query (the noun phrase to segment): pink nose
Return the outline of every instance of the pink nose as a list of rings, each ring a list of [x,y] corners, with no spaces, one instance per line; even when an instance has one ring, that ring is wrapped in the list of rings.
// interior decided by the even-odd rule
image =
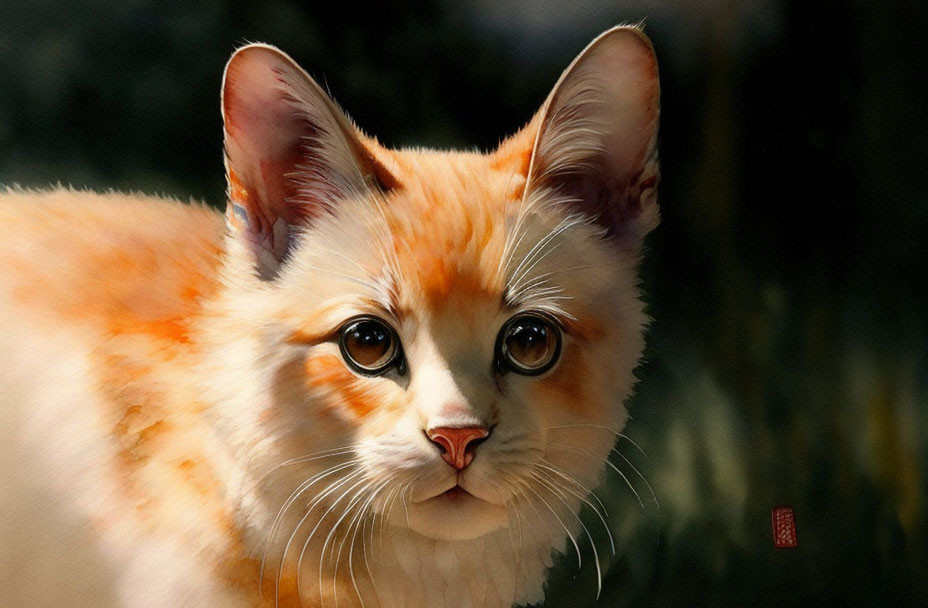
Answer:
[[[475,449],[480,442],[488,436],[489,430],[483,427],[462,427],[458,428],[446,427],[440,427],[426,431],[428,438],[442,450],[442,458],[450,465],[456,469],[463,470],[473,461]]]

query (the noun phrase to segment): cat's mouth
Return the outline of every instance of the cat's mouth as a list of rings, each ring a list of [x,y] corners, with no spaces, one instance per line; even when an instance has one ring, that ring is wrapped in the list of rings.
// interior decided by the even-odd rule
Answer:
[[[477,498],[469,492],[459,485],[455,485],[438,496],[445,498],[449,500],[460,500],[466,497],[470,497]]]
[[[508,521],[506,507],[498,505],[471,491],[473,489],[480,493],[480,487],[469,489],[455,482],[451,487],[431,494],[412,501],[406,518],[398,520],[414,531],[432,538],[450,540],[462,540],[476,538],[506,525]]]
[[[470,491],[459,483],[457,483],[446,490],[412,501],[417,504],[429,503],[436,504],[458,504],[471,503],[476,504],[489,502],[484,498]]]

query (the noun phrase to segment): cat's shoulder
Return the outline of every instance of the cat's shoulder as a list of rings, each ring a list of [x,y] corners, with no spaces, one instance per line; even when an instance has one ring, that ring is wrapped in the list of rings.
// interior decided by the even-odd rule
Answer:
[[[170,198],[112,192],[99,193],[60,187],[46,190],[0,189],[0,291],[6,296],[7,306],[19,304],[29,310],[47,310],[60,317],[92,316],[115,310],[149,319],[188,313],[193,300],[214,288],[225,232],[223,214],[200,203],[186,203]]]
[[[174,198],[113,191],[99,192],[62,187],[43,189],[29,189],[13,186],[0,188],[0,233],[11,236],[23,233],[23,229],[42,228],[45,232],[60,230],[62,226],[69,226],[71,234],[82,235],[104,234],[108,231],[137,234],[162,234],[178,229],[188,232],[211,232],[217,237],[222,231],[222,213],[195,201],[183,202]]]

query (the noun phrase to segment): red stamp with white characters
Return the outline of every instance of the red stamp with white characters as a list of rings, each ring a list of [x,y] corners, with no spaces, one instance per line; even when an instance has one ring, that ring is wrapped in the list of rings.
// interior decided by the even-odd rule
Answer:
[[[794,512],[792,507],[776,507],[772,509],[772,523],[774,542],[775,548],[793,548],[798,546],[797,540],[796,527]]]

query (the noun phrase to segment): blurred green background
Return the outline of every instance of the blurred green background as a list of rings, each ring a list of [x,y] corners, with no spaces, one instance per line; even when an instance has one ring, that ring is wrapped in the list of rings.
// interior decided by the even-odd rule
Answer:
[[[644,506],[613,472],[600,495],[607,504],[619,551],[603,558],[606,582],[598,605],[928,605],[928,481],[928,317],[928,110],[928,5],[922,2],[711,0],[593,2],[432,0],[418,3],[351,2],[302,5],[292,1],[4,0],[0,5],[0,183],[42,186],[51,183],[163,193],[224,204],[219,89],[224,62],[237,44],[266,41],[285,49],[329,88],[361,126],[389,145],[490,148],[529,119],[566,65],[593,36],[615,23],[645,21],[660,58],[663,83],[661,225],[651,239],[644,280],[654,322],[627,433],[651,459],[623,441],[618,448],[654,487],[659,509],[644,482],[617,453],[612,461],[628,475]],[[546,607],[593,606],[596,579],[587,542],[584,569],[568,554],[551,579]],[[799,547],[774,550],[769,510],[781,504],[795,508]]]

